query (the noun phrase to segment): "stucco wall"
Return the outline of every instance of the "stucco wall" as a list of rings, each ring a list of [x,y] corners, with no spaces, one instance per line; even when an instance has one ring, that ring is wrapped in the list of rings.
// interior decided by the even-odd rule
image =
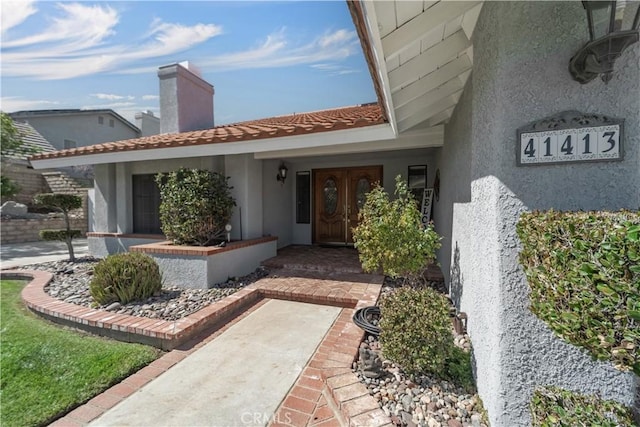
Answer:
[[[581,2],[487,2],[483,7],[474,35],[474,69],[471,80],[447,130],[439,164],[444,194],[444,170],[462,171],[470,152],[470,176],[448,176],[446,185],[454,188],[445,206],[436,205],[436,220],[452,212],[451,241],[440,253],[444,265],[449,265],[450,285],[459,293],[459,307],[469,315],[469,332],[473,341],[479,390],[494,426],[522,426],[530,424],[528,405],[534,386],[550,384],[632,404],[635,386],[633,375],[620,373],[608,364],[594,361],[584,352],[556,338],[546,325],[529,312],[528,284],[517,261],[520,244],[515,232],[515,225],[521,211],[537,209],[573,210],[638,208],[640,204],[640,89],[639,44],[635,45],[618,60],[613,79],[606,85],[598,79],[584,86],[572,80],[567,69],[569,59],[587,39],[585,16]],[[517,167],[515,158],[516,128],[565,110],[580,110],[587,113],[598,113],[625,119],[625,159],[621,162],[608,162]],[[439,226],[446,232],[444,220]]]
[[[280,164],[280,160],[264,160],[263,165],[262,191],[263,197],[263,230],[265,234],[278,237],[277,247],[281,248],[292,244],[292,231],[295,220],[295,188],[296,176],[291,170],[291,162],[285,162],[285,166],[289,169],[285,183],[280,182],[276,178]]]
[[[262,161],[254,159],[252,154],[225,156],[225,174],[230,177],[229,182],[232,188],[231,192],[236,201],[236,205],[231,220],[232,229],[231,233],[232,239],[250,239],[263,237],[263,168]]]
[[[454,203],[460,203],[469,202],[471,198],[470,180],[471,168],[471,121],[472,117],[471,100],[473,90],[471,78],[468,83],[461,97],[457,108],[446,128],[444,146],[436,152],[436,170],[440,170],[440,188],[438,200],[434,196],[433,207],[433,218],[436,231],[442,236],[441,245],[438,255],[444,276],[448,281],[451,264],[452,243],[451,237]],[[436,177],[434,171],[432,176]]]
[[[93,216],[94,231],[103,232],[133,233],[132,198],[132,175],[141,174],[153,174],[161,172],[167,172],[181,168],[196,168],[224,172],[224,162],[222,156],[214,157],[205,157],[172,159],[95,165],[94,174],[95,192]]]

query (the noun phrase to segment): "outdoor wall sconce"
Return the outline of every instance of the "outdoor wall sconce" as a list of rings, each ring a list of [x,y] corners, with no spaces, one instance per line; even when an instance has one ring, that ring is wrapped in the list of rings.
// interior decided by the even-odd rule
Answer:
[[[277,180],[283,184],[284,184],[285,180],[287,175],[288,169],[284,164],[282,161],[278,169]]]
[[[583,1],[581,1],[586,11],[590,40],[570,59],[569,70],[573,78],[581,84],[588,83],[600,74],[602,79],[606,83],[611,80],[615,61],[626,48],[639,40],[640,8],[640,2],[627,0],[609,1]],[[622,28],[629,25],[628,29]]]

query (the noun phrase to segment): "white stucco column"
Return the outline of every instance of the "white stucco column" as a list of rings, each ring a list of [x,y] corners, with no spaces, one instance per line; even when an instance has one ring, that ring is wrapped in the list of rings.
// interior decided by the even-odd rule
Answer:
[[[262,237],[263,233],[263,222],[262,161],[254,159],[251,154],[225,156],[225,175],[230,177],[229,184],[233,187],[231,191],[237,205],[234,210],[231,223],[233,227],[232,232],[232,239],[248,239]]]
[[[117,232],[122,233],[133,233],[132,204],[132,189],[131,170],[130,163],[118,163],[115,168],[116,184],[116,196],[118,201],[117,206],[116,218],[117,224]]]
[[[115,164],[100,164],[94,166],[94,186],[95,192],[93,217],[94,217],[94,232],[116,232],[116,209],[117,205],[116,198],[116,185]]]

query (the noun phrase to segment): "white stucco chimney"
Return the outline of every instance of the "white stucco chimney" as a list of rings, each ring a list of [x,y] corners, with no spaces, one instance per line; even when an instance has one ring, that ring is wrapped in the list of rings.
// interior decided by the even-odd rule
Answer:
[[[158,75],[160,82],[160,133],[171,133],[214,128],[213,101],[214,89],[212,85],[202,79],[198,70],[187,62],[164,66],[159,68]]]
[[[151,135],[155,135],[160,133],[160,119],[154,115],[152,111],[147,110],[135,113],[135,125],[140,129],[142,137]]]

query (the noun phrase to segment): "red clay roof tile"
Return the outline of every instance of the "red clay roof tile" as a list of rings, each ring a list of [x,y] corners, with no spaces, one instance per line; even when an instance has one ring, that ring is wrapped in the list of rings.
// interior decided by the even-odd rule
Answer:
[[[193,145],[200,145],[233,142],[299,135],[362,127],[381,124],[386,122],[383,112],[378,104],[368,104],[359,106],[274,117],[220,126],[210,129],[179,133],[154,135],[135,139],[112,142],[58,151],[40,153],[32,156],[30,160],[39,160],[86,155],[118,151],[125,151]]]

